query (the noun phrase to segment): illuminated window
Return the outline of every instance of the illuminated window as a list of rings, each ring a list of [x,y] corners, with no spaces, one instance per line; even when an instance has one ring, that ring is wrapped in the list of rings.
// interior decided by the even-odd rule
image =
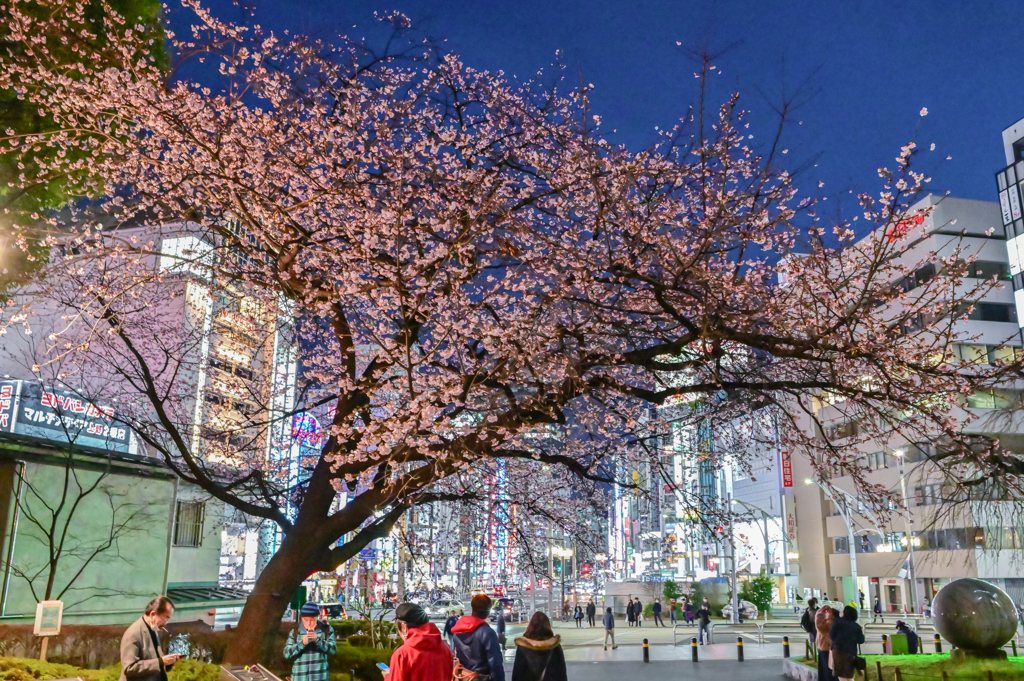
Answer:
[[[190,272],[202,276],[207,276],[213,264],[213,247],[195,236],[186,235],[174,238],[164,239],[161,245],[161,255],[159,261],[159,269],[174,272]]]

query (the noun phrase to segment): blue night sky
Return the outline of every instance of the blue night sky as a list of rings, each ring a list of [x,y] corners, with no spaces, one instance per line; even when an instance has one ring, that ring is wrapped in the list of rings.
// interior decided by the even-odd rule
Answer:
[[[823,180],[826,195],[878,189],[877,167],[891,164],[901,145],[915,137],[920,147],[935,142],[936,150],[920,168],[934,169],[932,189],[967,198],[995,200],[993,173],[1004,165],[1000,131],[1024,116],[1024,3],[1017,0],[905,0],[901,2],[846,0],[633,0],[529,0],[478,2],[415,0],[257,0],[256,20],[267,28],[308,33],[324,38],[340,33],[358,37],[375,35],[374,11],[397,10],[472,66],[529,78],[552,62],[559,49],[565,64],[597,87],[591,101],[608,137],[635,150],[653,143],[655,126],[670,127],[696,99],[695,67],[676,45],[709,44],[714,50],[739,42],[716,62],[722,75],[715,76],[712,100],[717,106],[734,89],[741,93],[743,107],[751,110],[754,141],[769,139],[776,121],[770,105],[803,83],[807,94],[785,134],[793,165],[814,158],[818,166],[807,171],[804,187]],[[211,6],[223,19],[235,16],[226,0],[216,0]],[[930,115],[920,119],[920,108],[927,107]]]

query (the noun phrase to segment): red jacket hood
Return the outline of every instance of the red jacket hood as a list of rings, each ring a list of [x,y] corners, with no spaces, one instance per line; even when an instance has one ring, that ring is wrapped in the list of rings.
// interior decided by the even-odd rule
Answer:
[[[442,640],[440,632],[436,626],[431,621],[418,627],[408,629],[405,639],[405,645],[422,650],[430,650],[445,644]]]
[[[482,625],[486,625],[486,620],[471,615],[461,617],[455,625],[450,629],[453,634],[469,633],[474,631]]]

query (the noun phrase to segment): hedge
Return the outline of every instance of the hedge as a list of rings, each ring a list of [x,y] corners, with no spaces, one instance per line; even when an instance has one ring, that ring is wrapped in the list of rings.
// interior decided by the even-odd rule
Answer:
[[[60,636],[50,638],[48,651],[49,663],[38,662],[40,639],[32,635],[32,625],[0,625],[0,660],[16,660],[17,664],[0,669],[0,681],[23,681],[81,676],[88,681],[117,681],[119,674],[119,646],[125,627],[90,625],[64,625]],[[191,659],[180,661],[173,669],[168,681],[216,681],[203,676],[206,666],[216,670],[237,631],[233,630],[214,631],[204,627],[186,624],[169,626],[173,639],[165,642],[169,652],[182,654]],[[375,663],[389,661],[393,648],[376,649],[367,647],[369,622],[363,619],[331,622],[338,638],[338,652],[330,661],[331,681],[348,681],[349,670],[356,669],[356,681],[381,681],[382,676]],[[263,664],[269,669],[284,676],[290,674],[291,664],[283,658],[283,650],[288,633],[294,625],[284,624],[263,656]]]
[[[73,665],[29,659],[8,657],[0,657],[0,681],[29,681],[80,677],[86,681],[117,681],[121,673],[120,663],[99,669],[82,668]],[[168,681],[217,681],[219,670],[217,665],[194,660],[181,660],[172,667],[168,674]]]

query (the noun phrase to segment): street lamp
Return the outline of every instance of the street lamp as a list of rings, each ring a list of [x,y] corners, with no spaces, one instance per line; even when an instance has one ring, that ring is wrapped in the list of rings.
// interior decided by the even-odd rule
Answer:
[[[848,537],[851,573],[854,593],[854,600],[858,602],[857,596],[859,592],[855,538],[856,532],[853,517],[853,506],[851,502],[857,502],[856,497],[850,493],[837,488],[829,488],[810,478],[806,478],[804,483],[808,485],[815,484],[824,492],[829,499],[841,507],[844,511],[843,517],[848,530]],[[879,524],[876,518],[865,508],[864,514],[875,524],[875,530],[884,541],[885,535],[879,528]],[[833,491],[840,493],[843,497],[841,502],[833,495]]]
[[[763,515],[764,525],[762,532],[765,542],[765,573],[769,575],[770,571],[769,565],[771,565],[769,547],[768,522],[770,515],[768,512],[761,508],[743,501],[733,498],[730,503],[741,505],[752,511],[760,512]],[[779,524],[784,533],[780,519]]]
[[[566,600],[565,597],[565,561],[573,556],[573,552],[572,549],[564,547],[556,547],[552,549],[555,556],[559,558],[560,563],[561,581],[561,597],[560,610],[563,614]]]
[[[905,449],[896,449],[892,454],[897,461],[900,478],[901,491],[903,499],[905,512],[905,534],[908,551],[908,561],[910,580],[910,600],[911,612],[917,613],[917,587],[914,554],[914,539],[907,488],[905,470]]]

